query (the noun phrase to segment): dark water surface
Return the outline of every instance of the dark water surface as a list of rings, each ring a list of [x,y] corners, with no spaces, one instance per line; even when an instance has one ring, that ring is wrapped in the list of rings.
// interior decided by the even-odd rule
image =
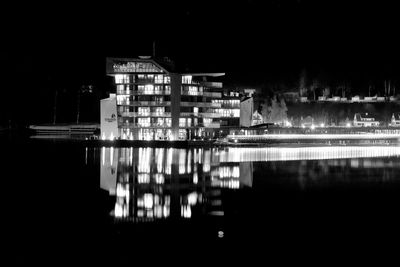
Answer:
[[[288,260],[288,259],[320,256],[332,260],[342,256],[387,258],[397,253],[399,248],[400,147],[387,146],[375,147],[247,148],[198,149],[146,148],[93,148],[70,142],[19,140],[12,139],[3,144],[3,215],[6,224],[3,228],[8,254],[17,263],[49,262],[57,265],[63,262],[74,263],[78,262],[115,264],[122,263],[132,264],[140,260],[161,263],[172,262],[185,263],[217,257],[231,259],[238,257]],[[192,260],[183,262],[178,259],[187,256]]]

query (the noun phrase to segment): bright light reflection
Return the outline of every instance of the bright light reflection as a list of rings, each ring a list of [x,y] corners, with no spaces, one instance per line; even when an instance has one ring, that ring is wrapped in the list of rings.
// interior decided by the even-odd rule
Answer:
[[[385,157],[400,156],[400,146],[327,146],[325,147],[294,147],[290,148],[282,147],[247,148],[238,148],[232,147],[220,152],[220,162],[252,162],[275,161],[304,160],[329,159],[354,158]]]

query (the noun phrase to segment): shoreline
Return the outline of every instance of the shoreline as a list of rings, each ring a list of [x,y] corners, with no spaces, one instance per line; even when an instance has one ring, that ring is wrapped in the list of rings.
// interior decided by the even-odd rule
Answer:
[[[84,136],[79,138],[67,136],[29,136],[28,139],[43,142],[52,142],[81,144],[90,147],[161,147],[181,148],[218,147],[294,147],[343,146],[396,146],[400,145],[400,135],[398,138],[382,139],[371,139],[333,140],[315,140],[311,139],[305,140],[299,140],[295,139],[291,140],[285,140],[273,139],[263,142],[248,142],[244,141],[235,143],[218,140],[207,140],[185,141],[155,141],[133,140],[86,140]]]

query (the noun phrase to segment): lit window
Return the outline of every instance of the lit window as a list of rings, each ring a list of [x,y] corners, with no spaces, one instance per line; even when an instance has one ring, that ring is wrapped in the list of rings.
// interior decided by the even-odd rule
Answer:
[[[212,123],[212,119],[210,118],[205,118],[203,119],[204,125],[205,126],[206,126]]]
[[[126,74],[116,74],[115,77],[115,82],[116,84],[129,83],[130,81],[130,76]]]
[[[164,76],[164,83],[166,84],[170,84],[170,76],[166,76],[168,75]]]
[[[154,86],[150,84],[149,85],[145,85],[144,90],[146,94],[153,94],[154,92]]]
[[[154,88],[154,93],[157,94],[161,94],[162,92],[162,86],[158,85],[155,85]]]
[[[120,105],[129,105],[129,96],[127,95],[117,95],[117,104]]]
[[[154,111],[155,115],[160,116],[158,115],[163,115],[165,110],[165,108],[163,107],[156,107]]]
[[[138,118],[138,126],[145,127],[149,127],[150,125],[150,118]]]
[[[184,118],[180,118],[179,121],[179,127],[186,127],[186,119]]]
[[[155,83],[160,84],[164,83],[163,82],[163,75],[155,75]]]
[[[138,115],[143,116],[149,116],[150,114],[150,108],[148,107],[139,107],[138,110]]]
[[[192,76],[190,75],[186,75],[182,76],[182,83],[185,84],[191,84],[192,82]]]

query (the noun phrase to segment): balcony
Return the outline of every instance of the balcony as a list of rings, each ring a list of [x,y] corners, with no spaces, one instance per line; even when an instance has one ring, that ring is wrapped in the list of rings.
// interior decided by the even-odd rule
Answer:
[[[223,86],[222,82],[200,82],[200,85],[207,87],[220,88],[224,87]]]
[[[171,127],[170,123],[169,125],[167,124],[149,123],[120,123],[118,124],[119,128],[155,128],[169,128]]]
[[[155,90],[149,91],[140,90],[136,91],[131,91],[131,94],[134,95],[170,95],[171,93],[171,91],[169,90]]]
[[[219,113],[198,113],[198,117],[203,118],[220,118],[223,116]]]
[[[140,112],[123,112],[122,111],[121,116],[126,117],[171,117],[171,113],[169,112],[146,112],[148,113]]]
[[[171,104],[171,102],[169,101],[133,101],[129,104],[132,106],[170,106]]]
[[[183,92],[182,90],[182,95],[189,96],[203,96],[203,92],[190,91],[184,90]]]
[[[200,124],[197,126],[201,127],[214,128],[220,128],[220,123],[205,123],[204,124]]]
[[[203,95],[207,97],[217,98],[221,98],[222,96],[223,95],[219,92],[204,92]]]
[[[181,106],[186,107],[214,107],[218,108],[221,107],[221,103],[202,102],[181,102]]]

